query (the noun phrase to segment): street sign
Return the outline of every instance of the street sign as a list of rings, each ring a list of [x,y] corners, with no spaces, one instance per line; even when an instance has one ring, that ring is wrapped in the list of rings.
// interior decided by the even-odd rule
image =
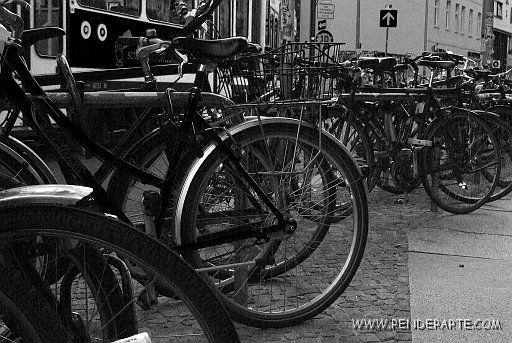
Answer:
[[[380,10],[380,27],[397,27],[397,10],[393,10],[388,9],[384,10]]]

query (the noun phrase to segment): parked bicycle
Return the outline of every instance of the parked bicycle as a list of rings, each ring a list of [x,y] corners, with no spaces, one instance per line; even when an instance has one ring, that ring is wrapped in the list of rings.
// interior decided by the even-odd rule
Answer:
[[[195,89],[185,93],[168,90],[164,93],[84,93],[83,106],[89,106],[91,100],[108,107],[152,105],[167,109],[160,121],[160,127],[128,150],[121,158],[107,151],[89,138],[61,112],[52,99],[61,96],[44,92],[27,69],[20,55],[18,17],[3,10],[2,16],[14,29],[14,39],[10,40],[4,54],[0,78],[10,102],[30,114],[29,123],[57,155],[68,175],[76,182],[94,189],[92,195],[99,205],[100,209],[136,226],[166,242],[189,261],[222,292],[226,307],[234,319],[250,325],[266,327],[296,324],[323,311],[345,290],[356,271],[364,251],[368,226],[368,217],[364,182],[359,169],[349,153],[331,136],[299,120],[257,116],[257,120],[248,121],[229,129],[206,120],[198,109],[218,105],[218,100],[230,102],[225,98]],[[242,51],[247,45],[243,39],[235,38],[207,42],[183,37],[169,41],[152,39],[144,51],[175,49],[188,52],[204,64],[228,58]],[[59,139],[52,126],[49,118],[81,143],[88,151],[118,168],[111,177],[106,191]],[[343,188],[351,211],[340,225],[330,229],[336,195]],[[231,111],[237,116],[249,109],[235,107],[222,112],[228,119]],[[65,73],[71,93],[77,94],[71,73]],[[159,291],[172,297],[173,291],[157,285]],[[210,1],[207,14],[220,2]],[[72,102],[69,96],[65,96],[67,108]],[[129,258],[125,260],[129,266],[136,267]],[[184,108],[184,112],[175,112],[176,108]],[[15,73],[23,88],[13,77]]]

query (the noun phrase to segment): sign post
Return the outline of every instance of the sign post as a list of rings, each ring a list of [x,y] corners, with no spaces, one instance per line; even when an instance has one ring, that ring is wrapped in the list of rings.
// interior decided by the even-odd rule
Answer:
[[[391,10],[392,5],[388,5],[388,9],[382,10],[380,10],[380,18],[379,16],[380,27],[385,27],[386,29],[385,55],[387,56],[388,48],[389,31],[389,27],[397,27],[397,10]]]

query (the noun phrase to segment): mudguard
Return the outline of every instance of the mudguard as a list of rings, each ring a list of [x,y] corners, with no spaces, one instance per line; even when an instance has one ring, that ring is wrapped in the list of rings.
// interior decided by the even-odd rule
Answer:
[[[0,192],[0,207],[7,207],[20,206],[30,204],[46,204],[72,206],[78,206],[80,201],[87,198],[92,194],[93,190],[92,188],[73,185],[32,185],[30,186],[26,186],[8,189]]]

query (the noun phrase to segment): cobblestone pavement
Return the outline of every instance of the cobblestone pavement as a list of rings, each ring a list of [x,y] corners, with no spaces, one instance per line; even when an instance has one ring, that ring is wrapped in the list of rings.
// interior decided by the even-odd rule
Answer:
[[[423,190],[418,190],[409,196],[408,203],[400,203],[401,196],[395,195],[376,189],[370,195],[369,209],[370,213],[370,231],[364,258],[360,267],[349,287],[335,303],[322,314],[311,320],[296,326],[279,329],[258,329],[237,325],[242,342],[411,342],[411,332],[398,330],[354,330],[352,320],[363,319],[388,319],[410,319],[410,310],[407,259],[407,230],[421,217],[436,215],[430,212],[430,205]]]
[[[391,342],[411,342],[411,332],[396,330],[354,330],[353,320],[364,319],[388,320],[397,319],[410,319],[410,311],[408,273],[408,252],[407,233],[411,228],[416,227],[419,219],[431,218],[437,214],[430,211],[430,204],[424,191],[419,189],[409,196],[407,203],[400,203],[401,196],[388,193],[376,188],[369,194],[370,229],[364,257],[360,267],[350,285],[341,297],[325,311],[313,319],[296,326],[279,329],[259,329],[236,324],[242,342]]]

